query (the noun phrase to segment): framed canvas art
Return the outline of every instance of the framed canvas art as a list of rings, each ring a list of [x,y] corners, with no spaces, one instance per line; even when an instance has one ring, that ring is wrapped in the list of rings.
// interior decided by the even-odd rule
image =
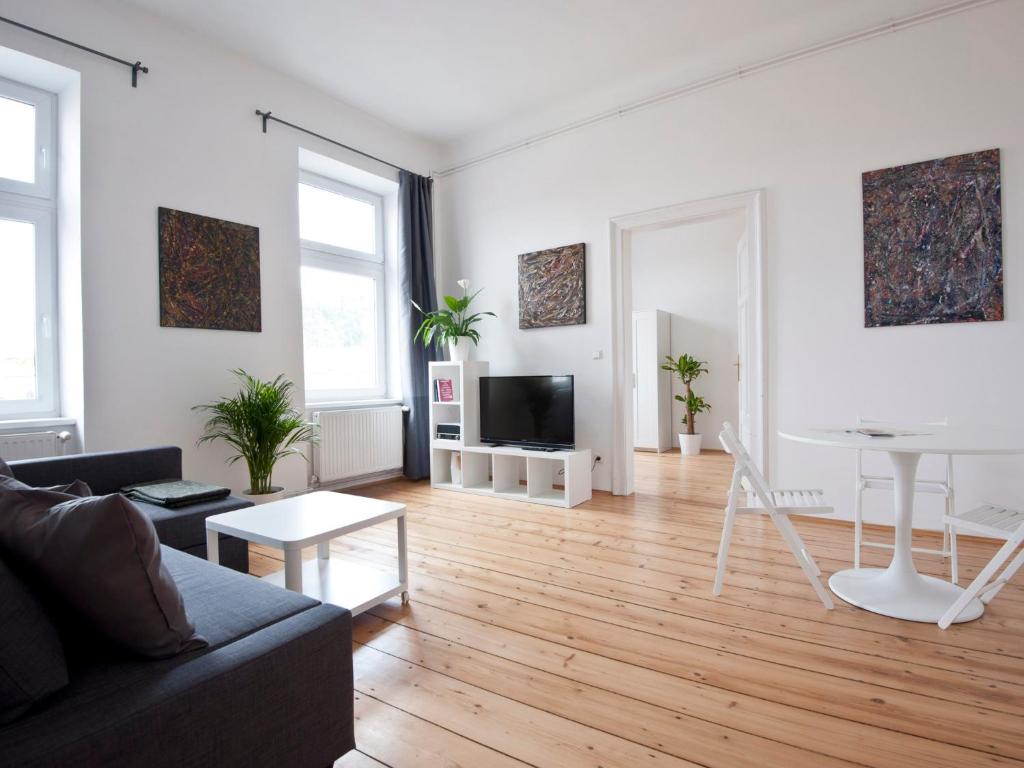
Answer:
[[[171,327],[261,332],[261,310],[259,230],[255,227],[161,207],[158,212],[160,295],[160,326]]]
[[[519,328],[525,329],[582,324],[586,322],[585,243],[572,245],[519,255],[518,273],[519,285]]]
[[[1004,316],[1002,254],[1000,153],[994,149],[864,173],[862,179],[863,201],[865,327],[870,327],[1002,320]]]

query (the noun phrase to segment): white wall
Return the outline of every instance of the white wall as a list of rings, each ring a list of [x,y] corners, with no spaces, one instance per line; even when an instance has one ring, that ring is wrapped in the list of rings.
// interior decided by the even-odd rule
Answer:
[[[719,449],[717,436],[726,420],[737,424],[739,395],[735,368],[738,352],[737,329],[737,245],[745,231],[745,220],[738,214],[715,219],[654,230],[639,231],[631,234],[633,310],[663,310],[671,314],[671,354],[677,358],[685,352],[707,363],[708,372],[695,382],[693,390],[711,403],[712,411],[696,416],[696,430],[704,435],[703,448]],[[672,399],[672,444],[678,446],[678,433],[686,429],[680,422],[685,412],[681,403]],[[673,392],[683,394],[683,389],[677,378],[673,376]]]
[[[909,418],[948,414],[954,421],[1024,426],[1024,403],[1019,384],[1024,376],[1024,278],[1024,195],[1024,100],[1020,99],[1024,52],[1018,33],[1024,26],[1024,2],[1001,2],[795,63],[559,137],[443,179],[442,249],[448,260],[440,281],[447,290],[462,275],[487,288],[482,301],[502,317],[484,326],[480,355],[501,372],[569,372],[577,374],[579,441],[607,458],[612,433],[608,240],[611,217],[756,188],[767,190],[766,284],[771,475],[786,486],[824,486],[845,516],[852,510],[852,454],[782,442],[774,434],[781,426],[847,424],[860,412]],[[996,323],[869,329],[863,328],[861,172],[991,147],[1002,148],[1004,252],[1007,321]],[[581,240],[587,242],[588,325],[526,334],[516,329],[516,254]],[[960,501],[964,506],[986,498],[1024,504],[1014,481],[1024,467],[1024,459],[959,461]],[[609,488],[608,465],[597,467],[595,487]],[[452,159],[472,156],[483,144],[458,148]],[[601,360],[591,359],[596,348],[606,352]]]
[[[185,450],[186,476],[244,487],[244,467],[224,468],[224,446],[193,447],[203,420],[189,408],[233,391],[229,368],[241,367],[264,378],[283,373],[303,388],[297,204],[298,148],[303,146],[379,172],[381,167],[272,123],[269,134],[261,133],[254,109],[265,109],[425,174],[434,163],[437,148],[134,7],[107,0],[2,0],[0,14],[132,60],[139,57],[151,70],[132,90],[129,69],[1,24],[0,44],[81,71],[82,312],[83,316],[85,448],[94,451],[170,443]],[[159,327],[157,252],[157,207],[164,206],[259,226],[261,244],[262,334]],[[288,459],[274,477],[293,489],[305,487],[306,468],[300,459]]]

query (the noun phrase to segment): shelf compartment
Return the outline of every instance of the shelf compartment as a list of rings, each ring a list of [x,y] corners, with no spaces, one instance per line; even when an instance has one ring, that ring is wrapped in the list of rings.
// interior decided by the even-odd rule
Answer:
[[[558,473],[563,470],[564,462],[560,460],[532,456],[527,458],[527,491],[530,499],[542,499],[554,501],[565,501],[565,488],[557,485]]]
[[[467,488],[475,488],[488,489],[492,488],[491,455],[471,452],[462,452],[463,485]]]
[[[521,484],[527,469],[527,457],[513,455],[499,454],[492,454],[493,468],[493,489],[495,493],[526,496],[528,490]]]

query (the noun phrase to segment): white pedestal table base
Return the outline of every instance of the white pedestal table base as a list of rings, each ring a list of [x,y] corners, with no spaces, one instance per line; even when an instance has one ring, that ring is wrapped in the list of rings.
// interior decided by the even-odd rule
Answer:
[[[857,607],[890,617],[919,622],[936,623],[964,590],[960,587],[942,579],[915,573],[898,573],[892,569],[862,568],[845,570],[834,573],[829,580],[829,587],[837,597]],[[980,600],[973,599],[955,621],[957,623],[974,620],[983,615],[984,607]]]

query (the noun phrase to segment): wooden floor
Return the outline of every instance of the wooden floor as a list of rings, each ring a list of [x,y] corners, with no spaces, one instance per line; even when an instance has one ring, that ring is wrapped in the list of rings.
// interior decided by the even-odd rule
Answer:
[[[526,765],[547,767],[738,766],[1024,766],[1024,588],[1006,587],[981,620],[943,632],[935,626],[887,619],[837,602],[836,611],[825,611],[770,525],[759,519],[738,520],[725,591],[718,600],[710,592],[731,459],[716,452],[682,462],[678,454],[638,456],[636,497],[600,495],[570,511],[430,489],[426,484],[392,480],[357,492],[408,504],[412,604],[403,608],[396,601],[355,619],[356,751],[339,761],[337,766],[501,768]],[[847,523],[800,520],[798,526],[825,574],[850,566],[852,530]],[[394,527],[380,527],[333,543],[335,554],[393,566]],[[966,541],[962,547],[961,576],[970,579],[995,549],[984,542]],[[254,546],[250,559],[257,575],[283,567],[275,552]],[[945,571],[941,558],[918,556],[919,569],[938,575]],[[886,553],[869,549],[867,565],[885,562]]]

